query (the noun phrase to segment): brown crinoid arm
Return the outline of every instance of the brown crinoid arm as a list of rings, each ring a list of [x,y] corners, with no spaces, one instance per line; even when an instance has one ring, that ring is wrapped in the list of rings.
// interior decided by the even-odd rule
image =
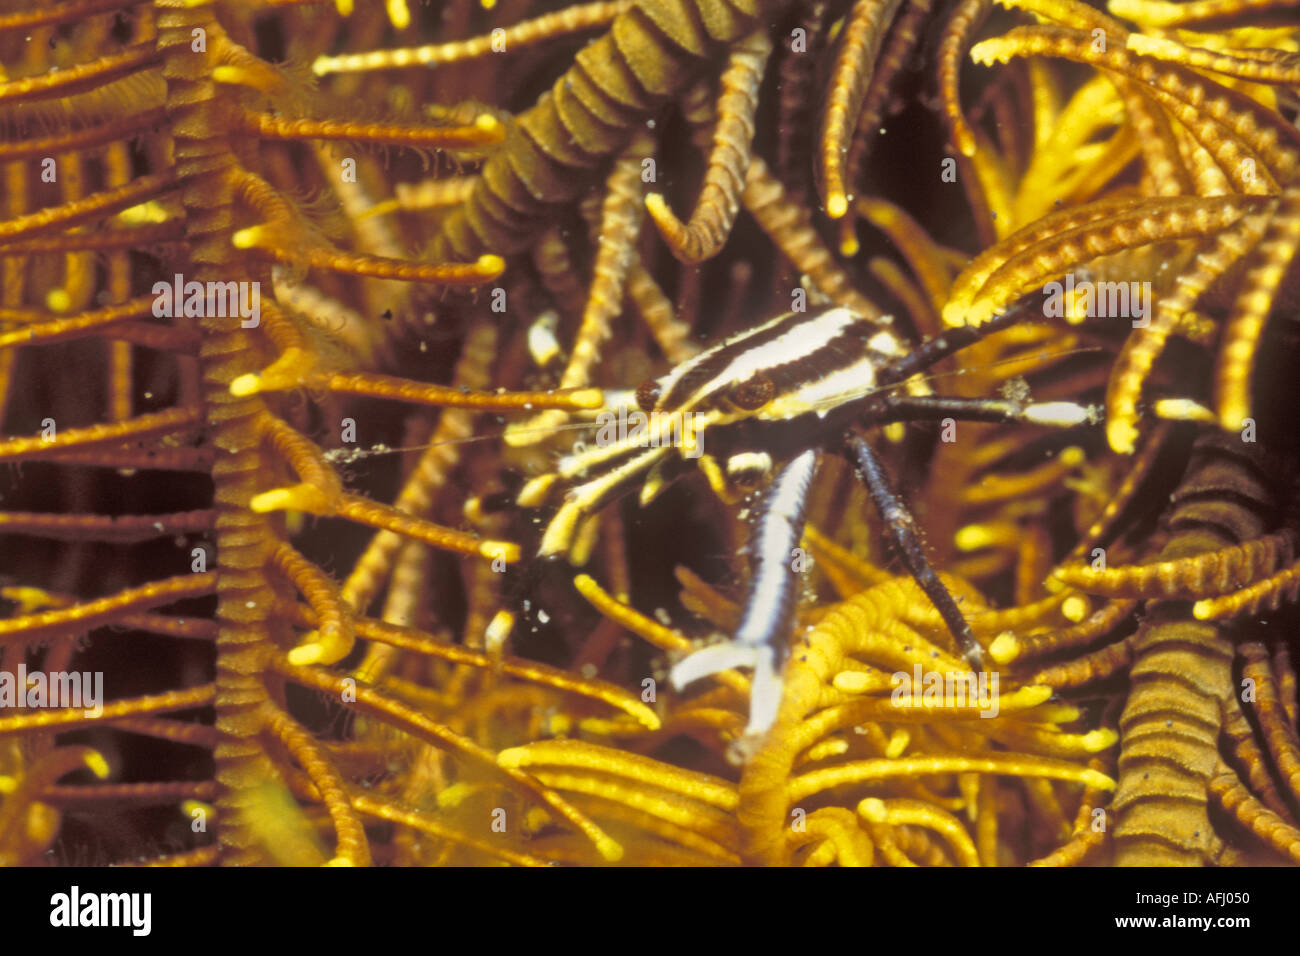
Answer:
[[[724,46],[741,41],[786,4],[778,0],[644,0],[616,18],[607,33],[578,53],[572,66],[532,108],[519,116],[502,148],[485,165],[478,186],[465,205],[448,217],[431,248],[432,257],[471,260],[485,252],[508,253],[527,246],[560,206],[574,198],[585,178],[574,171],[595,171],[606,164],[665,102],[708,69]]]
[[[1153,601],[1134,641],[1130,693],[1121,718],[1120,781],[1112,806],[1117,815],[1114,837],[1116,863],[1123,865],[1173,865],[1204,862],[1213,852],[1218,840],[1207,813],[1210,783],[1218,763],[1221,701],[1232,687],[1233,636],[1230,627],[1192,620],[1186,601]],[[1198,440],[1186,473],[1175,493],[1167,521],[1171,537],[1159,556],[1163,560],[1195,560],[1204,553],[1260,537],[1277,518],[1275,493],[1250,445],[1211,432]]]

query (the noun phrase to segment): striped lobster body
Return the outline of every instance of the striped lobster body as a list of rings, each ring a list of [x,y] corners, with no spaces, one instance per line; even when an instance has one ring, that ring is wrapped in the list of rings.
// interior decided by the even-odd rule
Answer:
[[[582,522],[639,483],[644,504],[689,468],[694,458],[719,496],[730,499],[730,486],[750,487],[771,476],[757,506],[748,548],[751,573],[738,627],[731,639],[699,649],[676,665],[669,677],[678,689],[703,677],[736,667],[753,668],[750,720],[737,752],[740,757],[773,725],[782,694],[781,671],[795,614],[798,547],[802,537],[808,501],[822,452],[842,453],[853,463],[906,566],[944,619],[973,669],[983,669],[982,651],[953,598],[928,563],[913,518],[860,430],[875,425],[952,416],[979,421],[1016,420],[1067,428],[1090,420],[1090,410],[1073,403],[1027,404],[1010,400],[948,398],[923,394],[912,376],[985,334],[995,324],[952,331],[910,349],[881,321],[839,306],[780,315],[683,362],[662,377],[644,382],[634,394],[645,424],[635,434],[597,437],[597,446],[565,457],[556,472],[532,479],[519,495],[518,504],[536,507],[558,481],[569,486],[565,500],[544,531],[539,556],[558,556],[569,551]],[[999,322],[1011,322],[1016,314],[1008,312]]]
[[[597,446],[563,458],[555,476],[569,482],[595,475],[571,488],[561,509],[548,526],[541,547],[541,555],[555,555],[569,548],[579,520],[631,490],[642,479],[641,501],[646,504],[697,460],[716,489],[723,493],[726,483],[747,487],[762,481],[778,466],[821,444],[855,417],[880,382],[879,370],[904,352],[897,338],[875,321],[836,306],[811,313],[786,313],[726,340],[637,388],[636,399],[646,428],[621,440],[597,441]],[[521,494],[521,503],[538,503],[536,486]]]
[[[806,413],[824,414],[862,395],[876,384],[876,369],[900,354],[901,343],[878,323],[839,306],[810,314],[790,312],[739,334],[685,362],[638,390],[638,402],[646,411],[725,410],[729,408],[750,412],[758,420],[785,421]]]
[[[600,472],[568,490],[566,499],[544,533],[539,555],[554,556],[568,551],[581,521],[641,482],[643,505],[691,467],[688,460],[696,458],[717,493],[726,497],[729,485],[751,487],[772,475],[749,546],[753,576],[739,625],[731,640],[696,651],[673,668],[672,681],[680,688],[706,675],[739,666],[754,669],[749,732],[758,735],[774,721],[781,694],[781,671],[788,649],[785,638],[794,617],[795,593],[790,584],[790,558],[802,535],[806,504],[822,448],[832,446],[865,408],[882,383],[882,372],[908,354],[901,342],[881,323],[839,306],[807,313],[789,312],[727,339],[636,389],[636,401],[648,424],[645,431],[605,444],[564,458],[555,475],[546,476],[520,493],[521,504],[534,504],[556,478],[569,481]]]

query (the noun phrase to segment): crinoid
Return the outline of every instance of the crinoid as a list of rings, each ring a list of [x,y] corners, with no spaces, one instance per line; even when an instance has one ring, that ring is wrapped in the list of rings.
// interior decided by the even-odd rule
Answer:
[[[0,461],[0,861],[280,864],[970,864],[1300,861],[1300,770],[1294,665],[1297,431],[1290,382],[1300,201],[1296,27],[1274,21],[1287,2],[1113,0],[1108,11],[1072,0],[959,0],[632,0],[431,4],[153,0],[0,1]],[[917,518],[916,549],[936,571],[979,653],[902,568],[849,463],[826,456],[790,550],[798,604],[771,636],[789,650],[767,731],[735,765],[736,743],[751,720],[752,676],[724,668],[679,691],[665,678],[746,612],[752,518],[764,494],[757,457],[692,467],[677,447],[625,502],[542,510],[549,486],[583,487],[636,387],[777,316],[836,313],[887,331],[899,354],[946,336],[969,347],[871,397],[1104,410],[1104,426],[1046,430],[1020,416],[892,422],[862,432]],[[726,395],[753,411],[783,392],[757,375]]]

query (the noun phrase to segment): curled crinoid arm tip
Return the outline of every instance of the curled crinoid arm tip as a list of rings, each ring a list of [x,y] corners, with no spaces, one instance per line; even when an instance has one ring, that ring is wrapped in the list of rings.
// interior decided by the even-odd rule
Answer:
[[[781,676],[776,666],[772,649],[733,641],[727,641],[697,650],[677,663],[670,672],[670,680],[677,691],[702,678],[738,667],[753,668],[749,723],[744,732],[744,738],[757,739],[764,735],[775,723],[782,697],[783,687]]]

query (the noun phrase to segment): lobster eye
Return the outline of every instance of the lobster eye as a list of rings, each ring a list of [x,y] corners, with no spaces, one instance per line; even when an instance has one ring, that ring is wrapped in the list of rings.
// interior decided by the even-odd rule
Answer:
[[[731,401],[743,410],[753,411],[759,409],[772,400],[775,392],[775,386],[771,380],[760,374],[756,374],[745,382],[737,385],[731,391]]]
[[[635,397],[638,407],[643,411],[648,412],[652,411],[661,395],[661,387],[655,379],[647,379],[636,390]]]

